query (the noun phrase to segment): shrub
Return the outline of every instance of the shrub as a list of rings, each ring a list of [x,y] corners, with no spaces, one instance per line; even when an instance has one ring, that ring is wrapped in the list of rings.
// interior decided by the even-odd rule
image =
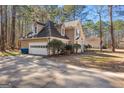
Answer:
[[[104,45],[103,44],[102,49],[107,49],[107,47],[108,46]]]
[[[68,50],[72,51],[73,50],[73,46],[71,45],[67,45],[66,44],[65,49]]]
[[[88,46],[86,45],[84,45],[84,50],[85,52],[88,48]]]
[[[89,43],[87,46],[88,48],[92,48],[92,47]]]
[[[78,50],[79,49],[81,48],[81,45],[79,44],[74,44],[74,49],[76,52],[77,54]]]
[[[71,54],[69,53],[73,52],[73,45],[67,44],[69,45],[65,45],[65,50],[67,54]]]
[[[87,48],[92,48],[92,47],[89,43],[88,45],[84,45],[84,51],[87,51],[89,49]]]
[[[64,47],[64,43],[60,40],[54,39],[48,43],[48,47],[52,50],[53,54],[53,55],[57,53],[58,55],[59,53],[62,49]]]

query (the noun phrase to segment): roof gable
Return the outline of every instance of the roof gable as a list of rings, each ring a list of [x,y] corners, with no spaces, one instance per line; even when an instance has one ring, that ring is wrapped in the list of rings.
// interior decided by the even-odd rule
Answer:
[[[65,28],[74,27],[74,28],[81,24],[79,20],[75,20],[75,21],[64,22],[63,25],[64,23]]]
[[[57,31],[56,27],[55,27],[53,22],[52,21],[48,21],[45,25],[43,29],[38,33],[36,37],[50,37],[48,36],[55,37],[69,39],[65,36],[60,36],[62,35],[58,32],[60,31]]]

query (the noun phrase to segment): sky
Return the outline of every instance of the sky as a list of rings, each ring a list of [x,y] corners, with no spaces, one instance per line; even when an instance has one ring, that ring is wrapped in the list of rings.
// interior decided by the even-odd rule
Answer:
[[[87,8],[86,8],[89,12],[86,19],[91,20],[93,20],[95,22],[99,21],[99,18],[97,13],[96,12],[96,8],[99,6],[91,5],[87,5]],[[114,10],[120,10],[124,11],[124,6],[120,6],[121,8],[121,9],[116,6],[113,7],[113,20],[119,20],[117,19],[122,20],[124,20],[124,16],[121,16],[117,15],[117,12],[114,12]],[[109,21],[108,7],[109,6],[104,6],[105,11],[104,9],[102,19],[104,21]]]
[[[86,19],[82,21],[91,20],[94,22],[100,21],[99,20],[99,18],[97,13],[96,12],[97,10],[95,9],[99,7],[96,5],[86,5],[86,7],[85,11],[88,11],[89,12],[87,16],[83,19]],[[119,20],[117,19],[122,20],[124,20],[124,16],[118,16],[116,11],[115,13],[114,10],[123,10],[124,13],[124,6],[118,6],[120,7],[116,6],[113,6],[113,20]],[[109,6],[105,5],[103,7],[104,10],[102,16],[103,14],[102,19],[104,21],[109,21],[109,18],[108,7]],[[58,7],[63,7],[63,5],[59,5]]]
[[[98,15],[93,11],[96,11],[96,7],[98,6],[87,6],[87,7],[90,11],[90,13],[87,17],[95,22],[99,20],[99,19]],[[124,15],[122,16],[117,15],[117,11],[116,13],[114,10],[120,9],[119,8],[118,9],[115,5],[113,8],[113,21],[114,20],[119,20],[117,19],[122,20],[124,20]],[[105,21],[109,21],[109,15],[108,10],[108,6],[103,6],[105,7],[105,11],[103,13],[102,20]],[[124,6],[121,6],[122,9],[120,10],[123,10],[124,12]]]

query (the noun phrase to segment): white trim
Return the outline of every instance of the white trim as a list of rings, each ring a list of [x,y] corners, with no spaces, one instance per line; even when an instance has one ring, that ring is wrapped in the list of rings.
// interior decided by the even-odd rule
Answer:
[[[31,40],[44,39],[49,39],[49,37],[38,37],[40,38],[37,37],[33,37],[35,38],[31,38],[19,39],[22,41],[27,40]],[[68,39],[61,38],[55,37],[50,37],[52,39],[57,39],[62,40],[71,41]]]
[[[51,39],[57,39],[61,40],[70,41],[69,39],[60,38],[56,37],[51,37]]]
[[[49,37],[36,37],[38,38],[34,37],[32,38],[25,38],[20,40],[29,40],[40,39],[47,39]]]
[[[64,25],[62,25],[61,30],[61,35],[64,36],[65,36],[65,29]]]
[[[76,28],[75,29],[75,41],[79,36],[80,38],[80,30]],[[78,32],[77,33],[77,31],[78,31]]]

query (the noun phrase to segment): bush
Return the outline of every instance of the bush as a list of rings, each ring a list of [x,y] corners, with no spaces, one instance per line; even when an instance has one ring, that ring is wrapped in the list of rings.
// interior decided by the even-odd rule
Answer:
[[[92,47],[89,43],[87,46],[88,48],[92,48]]]
[[[89,49],[87,48],[92,48],[92,47],[89,43],[88,45],[84,45],[84,51],[87,51]]]
[[[88,46],[86,45],[84,45],[84,50],[87,50],[88,48]]]
[[[60,40],[54,39],[48,43],[48,47],[52,50],[54,56],[54,54],[59,54],[59,53],[62,49],[64,47],[64,43]]]
[[[103,44],[102,49],[107,49],[107,47],[108,46],[104,45]]]
[[[73,46],[71,45],[65,45],[65,49],[68,50],[72,51],[73,50]]]
[[[77,54],[78,50],[79,49],[81,48],[81,45],[79,44],[74,44],[74,51],[75,49]]]
[[[72,53],[73,51],[73,45],[67,44],[69,45],[65,45],[65,53],[68,54]]]

